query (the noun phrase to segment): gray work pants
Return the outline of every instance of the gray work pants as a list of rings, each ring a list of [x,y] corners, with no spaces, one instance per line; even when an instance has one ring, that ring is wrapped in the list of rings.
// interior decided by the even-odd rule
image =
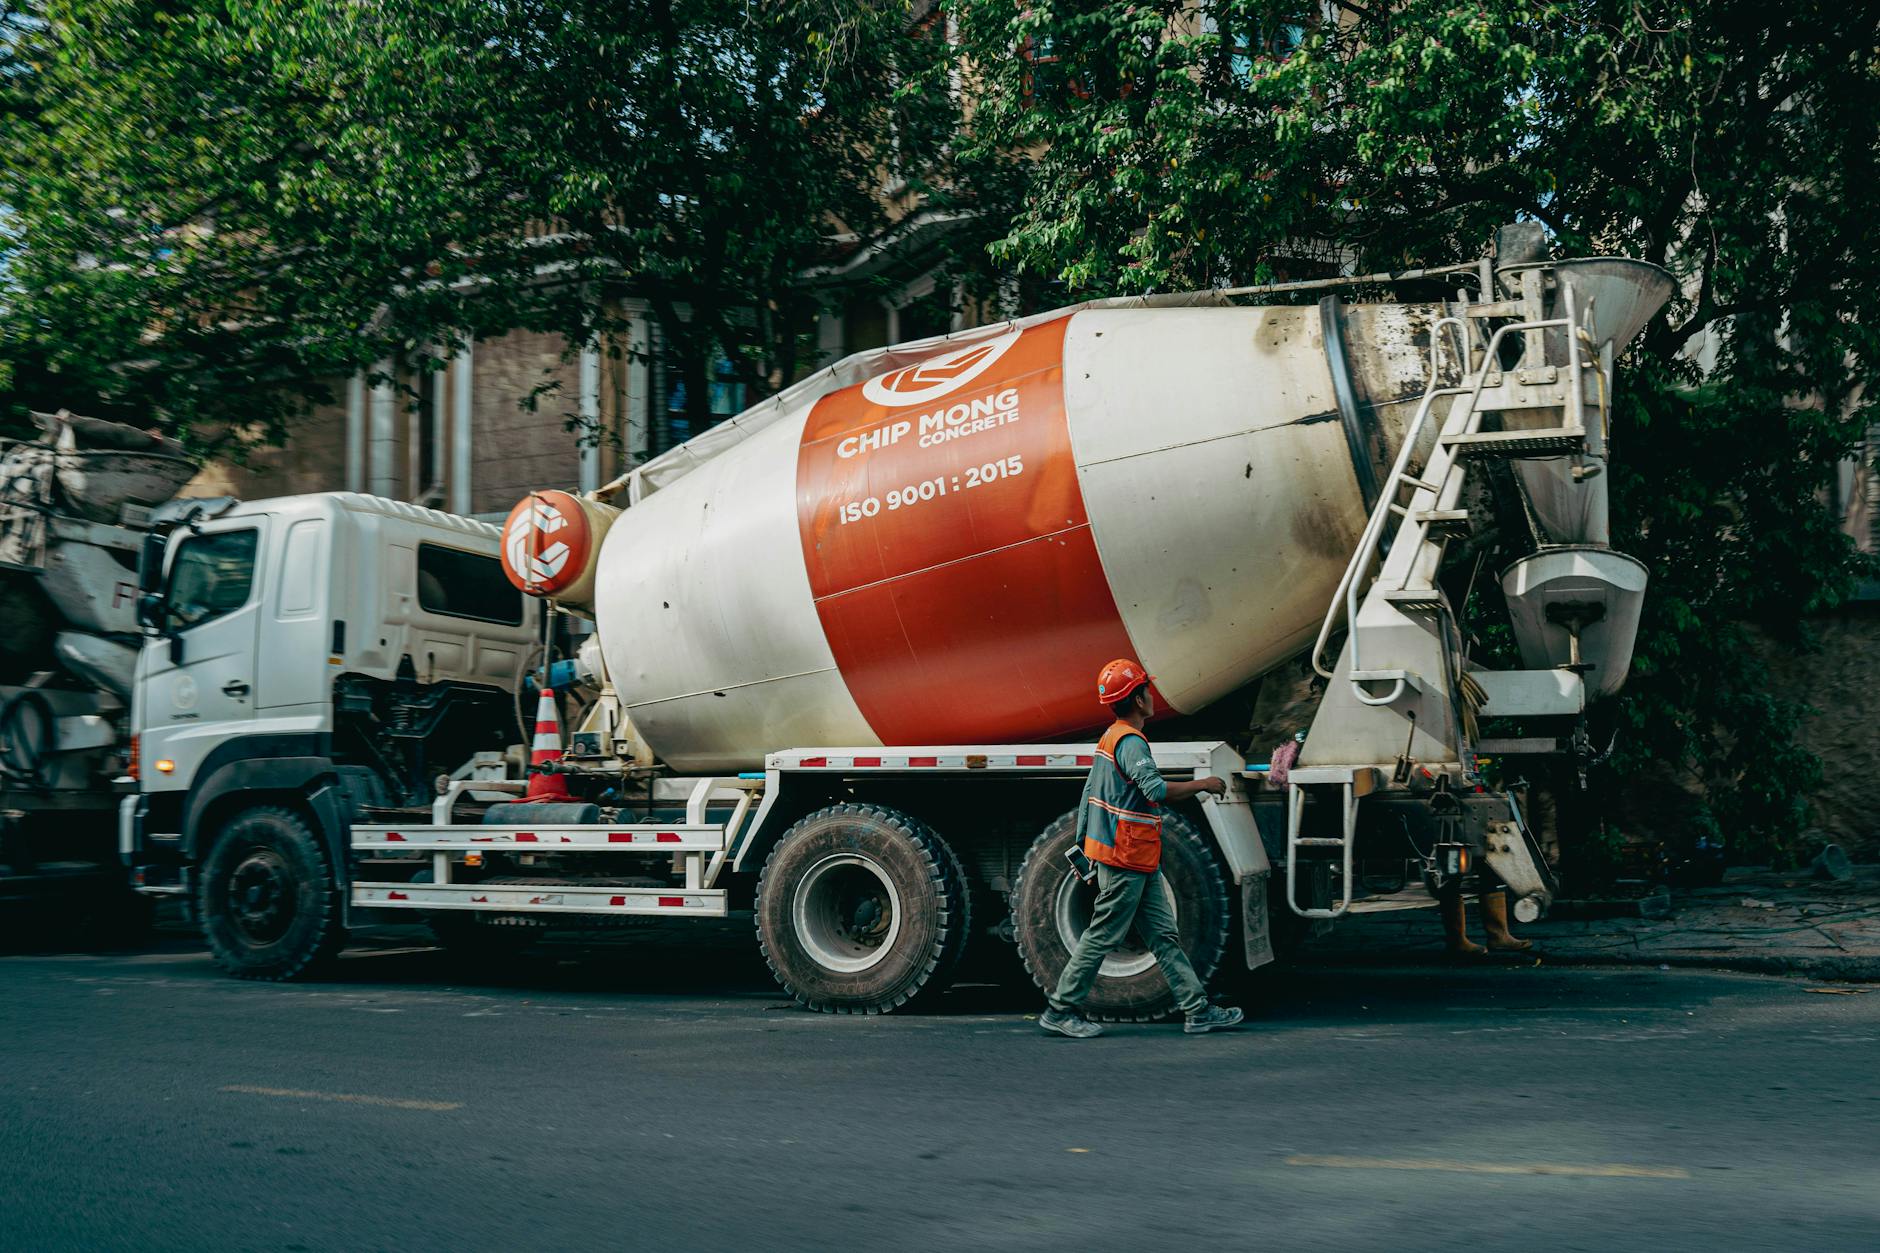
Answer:
[[[1133,924],[1146,947],[1153,953],[1175,997],[1177,1007],[1185,1014],[1202,1010],[1208,1003],[1203,986],[1181,945],[1175,919],[1160,870],[1147,874],[1117,869],[1098,863],[1098,896],[1090,923],[1080,937],[1049,1001],[1054,1008],[1062,1010],[1078,1009],[1091,993],[1104,958],[1124,942]]]

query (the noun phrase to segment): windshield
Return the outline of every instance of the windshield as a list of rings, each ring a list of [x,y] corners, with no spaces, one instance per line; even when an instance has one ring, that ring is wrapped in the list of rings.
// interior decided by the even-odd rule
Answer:
[[[180,546],[172,564],[167,609],[168,620],[174,629],[188,629],[238,610],[247,602],[253,584],[258,535],[254,528],[188,537]]]

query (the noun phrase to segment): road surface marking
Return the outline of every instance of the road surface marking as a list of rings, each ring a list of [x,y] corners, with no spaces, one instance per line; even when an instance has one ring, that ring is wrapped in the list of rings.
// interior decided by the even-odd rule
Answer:
[[[1634,1013],[1661,1012],[1675,1009],[1675,1006],[1574,1006],[1569,1009],[1554,1005],[1539,1006],[1523,1006],[1497,1007],[1490,1012],[1497,1013],[1534,1013],[1572,1015],[1591,1013]],[[1456,1005],[1444,1007],[1447,1012],[1470,1013],[1483,1013],[1485,1008],[1479,1005]]]
[[[414,1110],[443,1112],[463,1108],[461,1103],[353,1094],[333,1093],[236,1084],[223,1086],[224,1092],[310,1100],[318,1100]]]
[[[1482,1163],[1437,1159],[1391,1159],[1339,1156],[1295,1155],[1284,1160],[1290,1166],[1359,1169],[1380,1169],[1492,1174],[1539,1175],[1624,1178],[1689,1179],[1691,1174],[1683,1168],[1620,1164],[1504,1163]]]

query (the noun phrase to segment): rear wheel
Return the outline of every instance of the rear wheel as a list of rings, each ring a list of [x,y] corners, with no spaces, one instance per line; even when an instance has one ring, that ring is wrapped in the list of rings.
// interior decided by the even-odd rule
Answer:
[[[306,818],[294,810],[278,806],[258,806],[239,812],[224,823],[203,866],[199,902],[205,937],[217,961],[235,977],[262,980],[290,980],[336,954],[344,943],[338,891],[324,847]]]
[[[955,854],[933,830],[904,813],[872,805],[845,803],[819,810],[793,825],[767,858],[757,886],[756,921],[760,947],[775,977],[800,1005],[827,1013],[886,1013],[938,992],[949,982],[971,931],[966,877]]]
[[[1013,894],[1014,927],[1021,957],[1036,986],[1048,994],[1054,990],[1075,944],[1090,920],[1097,893],[1074,874],[1064,854],[1078,844],[1076,811],[1058,818],[1035,840],[1020,867]],[[1206,984],[1220,967],[1233,915],[1226,877],[1203,836],[1176,811],[1164,811],[1161,872],[1175,911],[1182,945],[1199,978]],[[1123,1021],[1145,1021],[1165,1016],[1175,1009],[1172,993],[1156,961],[1133,932],[1126,944],[1106,957],[1084,1011],[1092,1017]]]

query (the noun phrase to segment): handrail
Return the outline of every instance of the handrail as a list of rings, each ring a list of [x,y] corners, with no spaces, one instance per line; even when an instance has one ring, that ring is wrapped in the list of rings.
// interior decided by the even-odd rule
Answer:
[[[1451,323],[1467,329],[1466,320],[1449,314],[1431,325],[1430,381],[1389,476],[1332,599],[1311,654],[1314,671],[1329,680],[1336,673],[1323,662],[1323,650],[1336,624],[1342,599],[1347,623],[1355,623],[1358,610],[1358,582],[1373,557],[1405,479],[1408,463],[1434,400],[1439,396],[1469,394],[1466,434],[1475,432],[1483,416],[1477,406],[1501,340],[1507,333],[1562,328],[1568,349],[1569,394],[1568,405],[1574,428],[1584,431],[1584,399],[1580,382],[1581,364],[1573,332],[1577,330],[1574,296],[1571,287],[1562,287],[1566,310],[1561,317],[1511,323],[1498,327],[1490,337],[1471,385],[1453,388],[1439,388],[1442,327]],[[1365,704],[1389,704],[1401,696],[1406,681],[1399,677],[1387,697],[1370,697],[1353,681],[1354,694]],[[1362,671],[1356,630],[1350,636],[1352,671]],[[1453,457],[1441,481],[1446,485],[1454,467]]]
[[[1564,306],[1563,339],[1568,359],[1569,379],[1569,403],[1573,418],[1573,427],[1585,432],[1584,398],[1581,377],[1580,355],[1576,336],[1580,329],[1576,315],[1576,304],[1574,288],[1570,283],[1561,283]]]
[[[1355,583],[1375,544],[1401,481],[1432,403],[1440,395],[1459,394],[1464,388],[1439,389],[1442,342],[1439,332],[1447,322],[1467,327],[1463,319],[1448,314],[1431,326],[1430,381],[1404,438],[1392,470],[1374,506],[1356,549],[1335,592],[1312,652],[1313,667],[1323,678],[1332,679],[1334,671],[1323,664],[1322,653],[1337,618],[1337,609],[1349,586]]]

